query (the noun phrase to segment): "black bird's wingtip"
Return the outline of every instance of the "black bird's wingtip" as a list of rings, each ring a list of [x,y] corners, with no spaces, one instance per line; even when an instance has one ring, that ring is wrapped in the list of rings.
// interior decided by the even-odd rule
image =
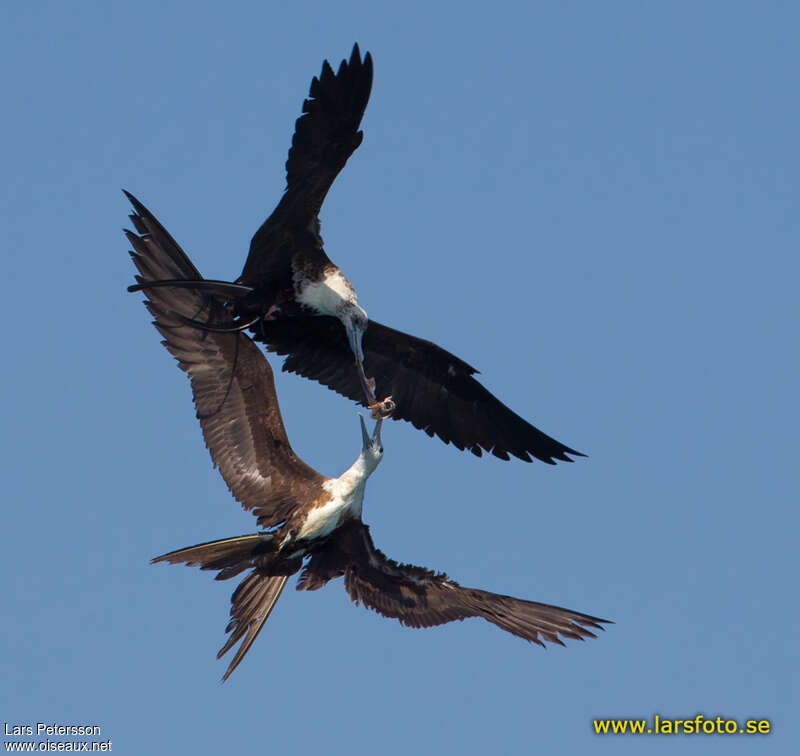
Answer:
[[[145,206],[130,192],[124,188],[120,189],[133,207],[136,213],[140,215],[147,213]]]

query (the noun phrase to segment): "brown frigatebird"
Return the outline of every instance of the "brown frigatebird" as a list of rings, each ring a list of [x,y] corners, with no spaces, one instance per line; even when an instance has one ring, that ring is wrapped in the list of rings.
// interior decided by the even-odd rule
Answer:
[[[210,305],[201,287],[145,287],[148,282],[169,279],[203,281],[199,273],[173,239],[147,216],[131,215],[137,233],[127,231],[139,283],[148,290],[146,304],[167,347],[190,378],[195,406],[207,447],[235,499],[256,516],[261,532],[206,543],[163,554],[152,561],[178,563],[218,571],[216,579],[227,579],[249,570],[232,595],[228,637],[217,658],[241,642],[222,680],[227,679],[246,654],[271,613],[290,575],[302,571],[296,588],[312,591],[341,576],[350,599],[413,628],[427,627],[478,616],[515,635],[543,646],[547,642],[564,645],[561,638],[583,640],[608,621],[559,607],[460,586],[444,574],[392,561],[376,548],[362,517],[365,483],[383,458],[380,417],[371,437],[361,417],[362,449],[354,464],[337,478],[322,476],[293,452],[283,423],[269,363],[257,345],[244,333],[207,331],[186,323],[204,314]]]

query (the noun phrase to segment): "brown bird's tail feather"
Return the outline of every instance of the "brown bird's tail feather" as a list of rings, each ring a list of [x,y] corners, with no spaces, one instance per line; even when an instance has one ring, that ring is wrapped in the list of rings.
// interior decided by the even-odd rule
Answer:
[[[226,653],[243,637],[245,638],[237,650],[222,679],[223,683],[227,679],[240,663],[252,645],[272,611],[285,586],[288,576],[264,576],[253,570],[240,584],[232,596],[231,619],[226,629],[231,635],[217,654],[218,660]]]
[[[253,534],[209,542],[177,550],[152,559],[151,563],[166,562],[175,564],[184,563],[188,566],[197,566],[204,570],[219,570],[216,580],[228,579],[255,565],[253,559],[265,552],[265,546],[270,549],[272,537],[268,534]]]

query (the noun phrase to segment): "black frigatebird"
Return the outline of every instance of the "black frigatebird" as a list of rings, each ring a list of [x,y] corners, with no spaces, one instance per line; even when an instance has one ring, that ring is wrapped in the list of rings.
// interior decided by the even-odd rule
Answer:
[[[369,52],[362,58],[356,44],[349,60],[343,60],[336,74],[326,59],[319,77],[313,79],[296,126],[286,165],[287,187],[277,207],[254,235],[244,269],[236,282],[206,281],[203,292],[226,303],[237,328],[248,329],[273,352],[286,357],[283,369],[316,381],[378,413],[409,421],[417,428],[480,457],[485,450],[506,461],[512,455],[530,463],[532,456],[549,464],[583,455],[545,434],[508,408],[475,379],[476,369],[439,346],[368,319],[358,302],[353,286],[325,254],[318,215],[331,184],[364,137],[359,128],[370,94],[373,71]],[[137,213],[153,228],[159,223],[139,201],[128,195]],[[149,282],[150,287],[178,281]],[[375,392],[388,399],[377,403]],[[197,327],[212,326],[207,319]],[[130,290],[145,288],[141,283]]]
[[[361,516],[366,481],[383,458],[380,417],[371,437],[361,417],[362,449],[354,464],[338,478],[323,477],[293,452],[282,420],[270,365],[258,346],[245,334],[201,330],[185,322],[201,315],[209,305],[200,288],[156,287],[148,290],[146,304],[167,347],[190,378],[195,406],[207,447],[235,499],[256,515],[261,532],[197,545],[156,557],[153,562],[183,563],[218,572],[216,579],[228,579],[250,569],[232,595],[228,638],[217,658],[242,640],[222,680],[226,680],[245,656],[273,609],[290,575],[302,571],[296,588],[312,591],[341,576],[350,599],[410,627],[427,627],[478,616],[515,635],[543,646],[547,642],[564,645],[561,638],[584,640],[608,621],[567,609],[460,586],[444,574],[390,560],[376,548]],[[169,278],[202,281],[199,273],[168,234],[141,216],[131,216],[138,234],[128,231],[140,284]]]

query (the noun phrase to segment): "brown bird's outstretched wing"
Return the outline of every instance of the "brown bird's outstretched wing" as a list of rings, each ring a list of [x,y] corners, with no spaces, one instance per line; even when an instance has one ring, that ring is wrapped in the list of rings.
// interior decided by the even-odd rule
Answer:
[[[164,287],[147,288],[147,306],[167,348],[190,378],[195,405],[207,448],[233,495],[246,509],[254,512],[261,527],[270,528],[286,520],[298,505],[298,497],[306,498],[309,486],[321,486],[326,479],[297,457],[288,440],[277,400],[272,370],[260,349],[245,334],[208,332],[185,324],[181,317],[200,319],[208,318],[217,325],[226,323],[217,298],[204,296],[202,289]],[[184,252],[149,211],[135,197],[126,193],[136,212],[130,216],[138,233],[125,232],[133,248],[132,258],[140,273],[136,278],[139,283],[168,280],[203,280]]]
[[[371,91],[373,72],[371,55],[367,53],[362,60],[357,43],[349,60],[343,60],[336,74],[326,59],[323,64],[320,76],[312,79],[308,98],[303,103],[302,114],[297,120],[286,165],[287,179],[286,192],[275,210],[254,235],[240,281],[252,286],[262,286],[287,274],[291,258],[298,244],[308,244],[309,236],[295,237],[297,231],[305,232],[316,218],[333,181],[362,141],[363,133],[359,128]],[[320,240],[315,232],[309,242],[326,261]]]
[[[464,587],[448,579],[446,575],[415,566],[399,564],[375,548],[367,526],[354,519],[337,530],[326,547],[312,557],[301,577],[297,589],[315,589],[334,577],[344,575],[346,590],[354,602],[361,603],[386,617],[398,619],[402,624],[417,628],[429,627],[472,617],[480,617],[515,635],[542,646],[547,642],[564,645],[560,637],[578,640],[596,636],[592,630],[603,629],[602,624],[610,621],[562,608]]]
[[[363,338],[364,368],[367,375],[375,379],[377,397],[391,396],[396,405],[392,419],[409,421],[417,428],[480,457],[485,450],[506,461],[512,455],[528,462],[534,457],[548,464],[555,464],[555,460],[570,462],[569,455],[585,456],[540,431],[506,406],[475,379],[476,369],[435,344],[370,320]],[[266,343],[270,351],[287,356],[282,369],[316,381],[353,400],[364,404],[364,397],[344,330],[337,319],[325,316],[301,316],[283,320],[267,321],[252,328],[255,339]]]

